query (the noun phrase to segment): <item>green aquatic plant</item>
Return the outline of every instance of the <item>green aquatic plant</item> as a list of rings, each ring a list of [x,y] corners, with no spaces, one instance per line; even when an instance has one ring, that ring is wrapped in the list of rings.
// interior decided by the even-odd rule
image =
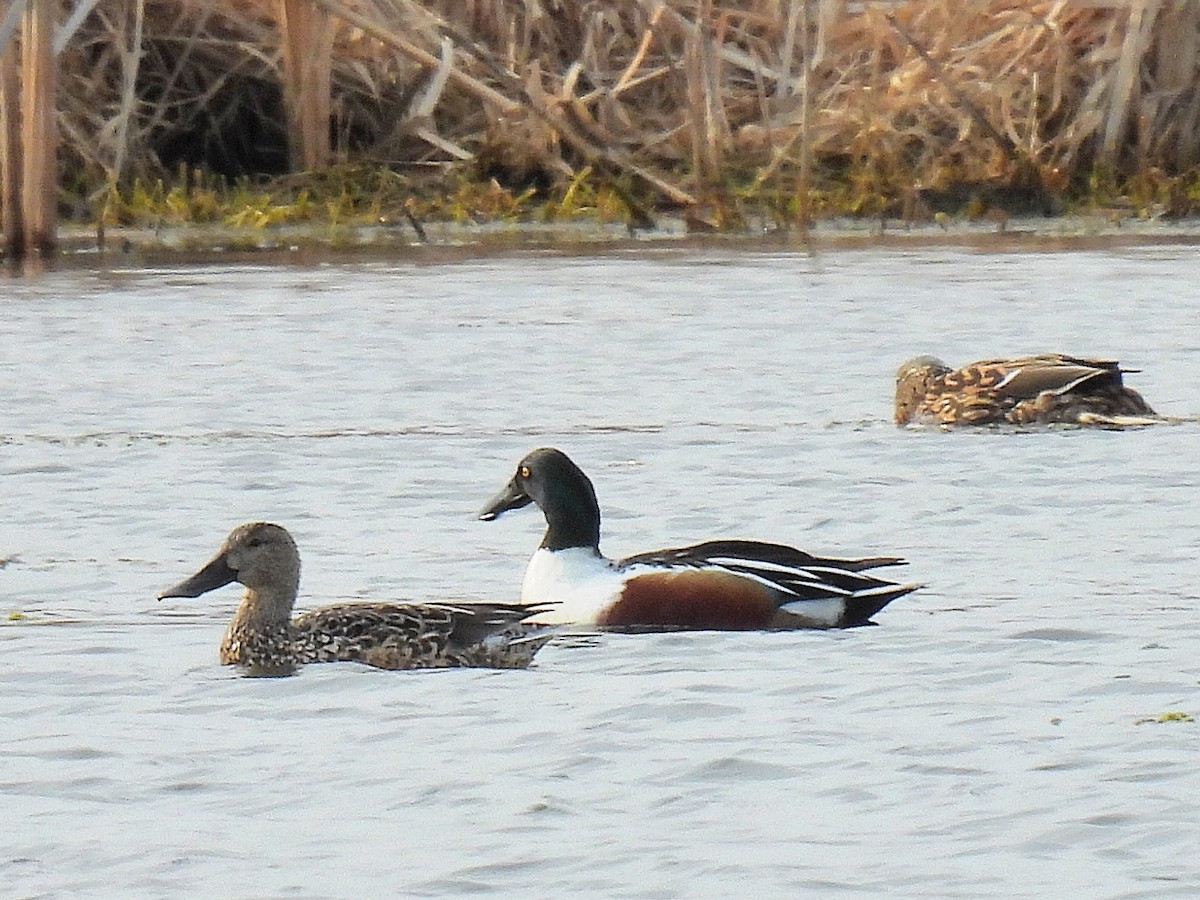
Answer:
[[[410,226],[425,240],[424,225],[441,221],[470,226],[496,223],[625,222],[631,227],[650,227],[660,214],[681,215],[693,231],[743,231],[755,221],[780,231],[834,216],[935,223],[946,229],[953,220],[991,218],[1002,228],[1009,215],[1028,211],[1033,194],[1061,208],[1069,188],[1039,168],[1031,182],[1014,163],[986,180],[954,181],[964,173],[948,163],[933,179],[923,179],[897,148],[881,156],[814,155],[810,172],[802,180],[794,159],[784,159],[770,169],[732,162],[720,180],[693,192],[694,204],[658,205],[654,191],[634,177],[596,165],[584,165],[535,184],[505,184],[470,167],[452,165],[395,167],[372,162],[349,163],[273,178],[227,178],[195,168],[179,167],[171,176],[107,184],[75,205],[100,232],[120,226],[158,231],[162,227],[215,226],[257,236],[280,227],[309,227],[321,241],[333,235],[353,241],[362,239],[360,228]],[[1070,191],[1072,210],[1105,212],[1116,225],[1126,218],[1187,215],[1200,209],[1200,168],[1178,176],[1150,168],[1127,178],[1097,166],[1086,183],[1076,181]],[[683,166],[671,176],[686,184],[690,176]]]
[[[631,205],[641,205],[626,186],[617,187],[609,180],[598,177],[592,166],[585,166],[576,172],[564,188],[560,187],[551,190],[547,201],[543,206],[541,218],[548,222],[561,220],[592,219],[602,223],[628,221],[632,216]]]
[[[1172,174],[1157,166],[1144,164],[1128,175],[1120,175],[1110,168],[1097,166],[1074,192],[1075,206],[1082,210],[1105,210],[1115,222],[1123,218],[1150,219],[1160,217],[1176,219],[1194,215],[1200,210],[1200,166],[1180,173]]]

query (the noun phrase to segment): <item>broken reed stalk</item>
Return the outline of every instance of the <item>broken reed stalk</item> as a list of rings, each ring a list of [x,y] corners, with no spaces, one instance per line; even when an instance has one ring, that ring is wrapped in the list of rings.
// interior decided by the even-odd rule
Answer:
[[[329,13],[307,0],[279,0],[279,25],[281,32],[284,103],[288,120],[288,141],[290,165],[293,171],[317,169],[328,164],[330,156],[330,133],[333,31]]]
[[[13,257],[20,257],[23,246],[24,229],[21,211],[20,180],[21,176],[20,141],[19,86],[17,45],[14,38],[0,46],[0,227],[4,232],[7,251]]]
[[[32,253],[47,255],[53,251],[56,241],[57,146],[55,91],[55,68],[52,44],[57,4],[54,0],[28,0],[22,40],[22,88],[21,92],[22,124],[21,132],[22,162],[21,188],[22,194],[23,235],[20,256]]]
[[[438,57],[337,0],[311,0],[314,4],[352,25],[384,44],[400,52],[426,69],[435,70],[441,65]],[[449,74],[449,78],[462,88],[483,102],[491,104],[501,111],[513,111],[520,108],[520,104],[459,69],[454,67]]]

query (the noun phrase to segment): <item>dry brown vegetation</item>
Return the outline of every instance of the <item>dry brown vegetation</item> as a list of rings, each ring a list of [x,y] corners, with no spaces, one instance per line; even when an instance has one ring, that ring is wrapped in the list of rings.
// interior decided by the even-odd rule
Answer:
[[[1194,183],[1200,143],[1200,3],[1165,0],[741,0],[313,0],[331,15],[334,159],[399,166],[440,162],[463,166],[507,186],[569,186],[585,170],[636,203],[692,205],[719,226],[735,218],[738,198],[752,197],[786,215],[807,214],[807,204],[874,215],[899,208],[919,194],[929,204],[963,202],[986,184],[997,203],[1040,208],[1101,172],[1139,179],[1152,195]],[[61,53],[59,102],[65,184],[79,194],[174,173],[182,163],[233,173],[280,172],[286,168],[276,1],[259,0],[100,0],[74,30]]]

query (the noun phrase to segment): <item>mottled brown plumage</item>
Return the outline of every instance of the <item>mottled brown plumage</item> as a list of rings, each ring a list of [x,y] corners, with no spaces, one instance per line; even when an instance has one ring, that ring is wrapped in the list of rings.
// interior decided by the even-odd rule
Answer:
[[[932,356],[917,357],[902,364],[897,373],[895,401],[896,424],[981,425],[1003,423],[1018,425],[1061,423],[1116,426],[1150,424],[1158,419],[1139,393],[1123,385],[1123,372],[1116,361],[1071,357],[1059,353],[1017,358],[981,360],[955,370]]]
[[[162,592],[158,597],[194,597],[237,580],[247,588],[220,646],[220,663],[239,665],[261,673],[288,671],[306,663],[355,661],[386,669],[439,668],[458,666],[524,668],[552,635],[545,629],[520,622],[541,609],[520,604],[492,603],[351,603],[328,606],[290,618],[299,586],[300,560],[296,544],[284,527],[258,521],[235,527],[211,561],[191,577]]]

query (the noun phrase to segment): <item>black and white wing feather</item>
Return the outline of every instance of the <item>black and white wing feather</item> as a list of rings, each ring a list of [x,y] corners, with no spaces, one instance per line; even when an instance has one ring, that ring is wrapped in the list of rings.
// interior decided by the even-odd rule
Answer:
[[[786,545],[746,540],[716,540],[679,548],[661,550],[629,557],[620,561],[618,567],[642,566],[715,568],[755,580],[790,596],[785,602],[875,597],[884,598],[885,603],[916,588],[915,584],[901,585],[863,573],[870,569],[908,564],[899,557],[871,557],[847,559],[817,556]]]

